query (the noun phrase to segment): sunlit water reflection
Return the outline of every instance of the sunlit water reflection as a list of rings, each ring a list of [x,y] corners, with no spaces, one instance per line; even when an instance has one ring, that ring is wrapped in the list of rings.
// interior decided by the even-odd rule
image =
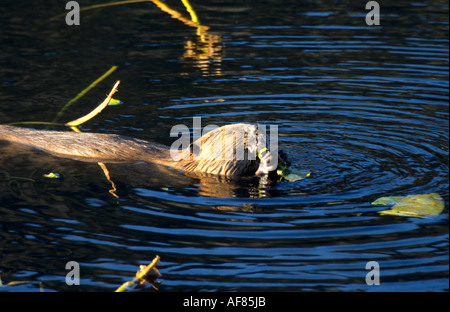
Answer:
[[[113,290],[134,275],[139,264],[150,262],[157,253],[162,258],[160,291],[239,290],[312,291],[448,291],[448,5],[443,2],[427,6],[405,3],[389,8],[379,27],[365,25],[363,6],[338,3],[335,7],[321,7],[313,3],[286,2],[284,6],[258,2],[257,6],[219,1],[193,2],[202,23],[211,27],[203,33],[147,3],[85,11],[78,29],[52,22],[30,29],[24,25],[32,9],[49,18],[64,9],[43,3],[24,10],[12,1],[8,12],[0,13],[6,27],[2,35],[0,123],[28,120],[52,120],[64,104],[114,64],[120,69],[87,94],[63,118],[71,121],[93,108],[116,80],[122,80],[118,97],[124,104],[109,108],[83,126],[83,130],[127,135],[171,145],[170,128],[178,123],[192,127],[192,116],[202,117],[202,125],[246,122],[279,126],[279,142],[296,168],[311,170],[311,176],[296,182],[263,183],[255,178],[233,179],[201,179],[149,165],[106,164],[117,187],[117,198],[110,193],[111,185],[97,164],[61,159],[30,148],[0,141],[0,274],[3,281],[20,280],[42,281],[46,290]],[[444,213],[425,219],[378,215],[382,207],[369,204],[380,196],[438,193],[445,199]],[[81,286],[65,285],[65,263],[72,260],[81,263]],[[378,261],[381,269],[381,286],[368,286],[365,282],[367,261]],[[58,180],[43,178],[47,172],[59,172],[63,178]],[[27,284],[9,290],[39,290],[35,284]],[[166,4],[190,17],[176,1]]]

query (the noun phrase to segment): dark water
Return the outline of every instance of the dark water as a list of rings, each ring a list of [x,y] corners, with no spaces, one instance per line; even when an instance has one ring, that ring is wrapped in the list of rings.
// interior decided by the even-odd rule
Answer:
[[[61,115],[59,122],[66,122],[86,114],[100,102],[116,80],[122,80],[116,97],[125,103],[110,107],[83,126],[82,131],[117,133],[171,145],[170,129],[178,123],[192,127],[192,116],[202,116],[202,125],[247,122],[279,126],[279,142],[296,168],[312,170],[311,176],[301,181],[266,184],[256,179],[229,180],[199,179],[143,164],[133,165],[106,164],[117,189],[115,197],[108,191],[112,188],[99,165],[58,158],[23,146],[0,141],[0,276],[3,282],[27,280],[42,281],[45,291],[112,291],[132,277],[140,264],[148,263],[158,254],[161,258],[161,291],[448,291],[448,177],[448,1],[399,1],[394,5],[381,2],[381,26],[365,25],[365,1],[195,1],[191,2],[202,24],[211,28],[200,37],[196,30],[162,11],[152,3],[139,3],[82,11],[80,26],[66,26],[63,16],[48,20],[65,11],[65,2],[3,1],[0,11],[0,124],[21,121],[53,121],[63,105],[114,65],[119,68]],[[369,204],[380,196],[438,193],[445,199],[444,213],[425,219],[378,215],[382,207]],[[366,262],[377,261],[380,266],[380,286],[366,286]],[[67,261],[80,263],[80,286],[68,286],[65,282]],[[36,283],[0,289],[14,291],[40,291]],[[180,1],[166,1],[166,5],[190,18]],[[49,172],[61,173],[62,179],[43,178]],[[95,1],[83,1],[81,7],[92,5]]]

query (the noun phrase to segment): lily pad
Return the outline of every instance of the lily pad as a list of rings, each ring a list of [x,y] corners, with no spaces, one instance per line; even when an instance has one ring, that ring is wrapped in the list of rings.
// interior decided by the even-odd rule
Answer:
[[[379,211],[380,214],[385,215],[390,215],[414,217],[423,217],[429,215],[438,215],[443,211],[444,207],[444,202],[442,198],[439,194],[435,193],[428,194],[419,195],[397,196],[393,196],[383,197],[379,198],[371,203],[374,205],[394,205],[391,209]]]

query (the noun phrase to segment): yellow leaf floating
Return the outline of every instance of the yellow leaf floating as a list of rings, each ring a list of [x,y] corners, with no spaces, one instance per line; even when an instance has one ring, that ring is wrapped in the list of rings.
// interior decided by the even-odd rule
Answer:
[[[46,174],[42,175],[46,178],[52,178],[56,179],[60,178],[60,174],[51,172],[51,173]]]
[[[398,196],[394,196],[384,197],[379,198],[371,203],[374,205],[394,205],[391,209],[379,211],[380,214],[385,215],[405,216],[412,217],[423,217],[429,215],[438,215],[443,211],[444,207],[444,203],[443,199],[439,194],[435,193],[428,194],[418,195]]]
[[[112,98],[109,103],[108,106],[111,106],[123,104],[124,103],[120,100]]]

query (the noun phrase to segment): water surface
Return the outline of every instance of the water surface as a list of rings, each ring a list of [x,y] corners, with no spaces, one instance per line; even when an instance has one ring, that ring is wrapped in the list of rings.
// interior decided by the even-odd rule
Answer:
[[[64,123],[86,114],[101,101],[117,79],[122,81],[117,96],[124,104],[112,106],[81,127],[83,131],[122,134],[170,145],[175,139],[168,135],[175,124],[184,124],[191,128],[194,115],[202,118],[202,125],[245,122],[279,126],[279,142],[296,168],[311,170],[311,176],[301,181],[268,183],[255,178],[235,179],[196,178],[146,164],[125,165],[106,164],[117,189],[113,196],[111,184],[97,164],[58,158],[27,147],[0,141],[0,277],[4,282],[23,280],[42,281],[45,291],[112,291],[132,277],[140,264],[148,263],[158,254],[162,259],[159,291],[448,291],[448,3],[444,1],[425,2],[401,1],[393,5],[382,4],[381,26],[367,26],[365,5],[357,1],[334,2],[284,1],[247,2],[218,0],[191,2],[206,32],[199,35],[196,29],[172,17],[150,2],[95,9],[81,12],[81,26],[66,26],[63,17],[50,19],[64,11],[65,4],[7,1],[8,9],[0,12],[3,23],[0,35],[0,123],[54,120],[63,105],[114,65],[119,68],[62,114],[59,121]],[[370,204],[380,196],[439,193],[446,201],[443,214],[424,219],[378,215],[377,211],[387,208]],[[65,285],[67,261],[78,261],[81,269],[80,286]],[[381,272],[380,286],[365,285],[368,261],[378,261]],[[16,291],[40,291],[36,283],[1,289]],[[166,1],[168,7],[190,17],[180,2]],[[61,173],[61,180],[42,177],[49,172]],[[95,3],[84,1],[82,7]]]

